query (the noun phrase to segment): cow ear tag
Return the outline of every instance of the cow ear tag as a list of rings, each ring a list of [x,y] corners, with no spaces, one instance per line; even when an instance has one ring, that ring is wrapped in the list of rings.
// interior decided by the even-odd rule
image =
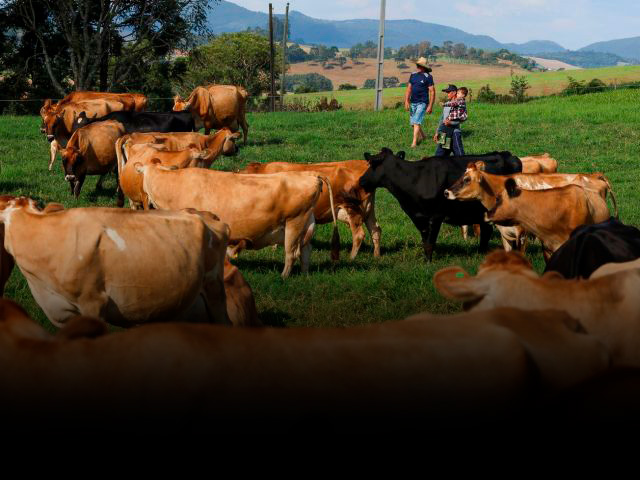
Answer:
[[[456,278],[464,278],[464,273],[460,272],[458,272],[455,274]]]

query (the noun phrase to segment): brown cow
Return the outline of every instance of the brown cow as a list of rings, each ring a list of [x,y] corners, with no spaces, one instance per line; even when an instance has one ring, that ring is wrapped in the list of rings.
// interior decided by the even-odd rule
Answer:
[[[196,87],[185,102],[178,94],[174,98],[174,111],[182,111],[187,109],[191,112],[196,124],[196,129],[204,128],[207,135],[213,129],[228,127],[234,132],[238,131],[242,127],[245,145],[247,141],[248,127],[246,119],[246,102],[249,94],[243,87],[231,85],[211,85],[207,87]]]
[[[524,312],[510,308],[445,316],[424,314],[408,319],[349,328],[233,329],[220,326],[170,323],[145,325],[106,335],[103,325],[87,317],[74,318],[55,335],[47,332],[14,303],[3,299],[0,303],[0,383],[3,387],[0,410],[11,413],[3,418],[3,431],[42,429],[50,432],[60,428],[77,432],[131,431],[140,433],[201,432],[274,431],[319,429],[330,431],[377,432],[405,425],[423,429],[508,425],[519,414],[525,419],[533,406],[607,370],[608,354],[594,337],[580,332],[580,326],[564,312]]]
[[[485,208],[491,211],[495,206],[497,197],[504,188],[505,180],[510,178],[514,180],[519,187],[529,190],[544,190],[573,184],[583,187],[586,191],[587,198],[595,216],[599,218],[609,218],[609,211],[606,205],[606,194],[610,191],[617,216],[617,205],[609,181],[601,174],[528,174],[494,175],[479,170],[476,165],[471,164],[460,179],[445,191],[445,196],[451,200],[480,200]],[[508,251],[514,248],[524,251],[525,246],[525,229],[518,225],[511,227],[497,225],[502,236],[504,248]]]
[[[171,170],[156,164],[141,165],[136,163],[138,172],[143,174],[144,206],[152,205],[156,208],[173,210],[190,207],[198,210],[212,212],[229,225],[231,231],[229,244],[244,243],[249,249],[259,249],[276,244],[284,245],[285,261],[282,278],[288,277],[295,261],[300,257],[302,273],[308,272],[311,249],[311,239],[315,230],[314,208],[322,191],[322,183],[326,183],[330,193],[330,200],[333,205],[330,181],[326,178],[307,172],[287,172],[265,175],[250,175],[195,168]],[[335,209],[332,204],[333,219],[332,260],[337,260],[339,255],[339,239],[335,213]]]
[[[433,281],[437,290],[446,297],[465,302],[465,306],[473,311],[490,310],[497,307],[510,307],[530,311],[552,308],[564,311],[580,322],[588,332],[601,340],[608,348],[614,366],[640,366],[640,301],[637,293],[640,289],[640,269],[629,269],[591,279],[565,279],[555,272],[547,273],[541,277],[533,271],[529,262],[523,257],[514,252],[496,252],[489,255],[483,264],[479,267],[477,276],[473,277],[459,267],[451,267],[440,270],[434,276]]]
[[[46,99],[40,110],[40,114],[43,119],[46,114],[53,112],[57,112],[69,104],[85,101],[100,100],[110,100],[119,102],[123,104],[123,110],[145,111],[148,101],[145,95],[138,93],[118,93],[106,92],[84,91],[74,91],[67,95],[57,103],[53,104],[51,99]]]
[[[163,146],[166,150],[182,150],[190,148],[197,148],[201,150],[210,150],[213,156],[203,164],[203,168],[209,168],[210,166],[220,154],[227,156],[234,155],[237,149],[235,143],[242,135],[238,132],[233,133],[226,127],[221,129],[214,134],[206,135],[190,132],[175,132],[167,133],[155,132],[143,133],[137,132],[125,135],[122,140],[129,145],[144,144],[155,144]]]
[[[61,110],[47,114],[43,119],[43,133],[47,135],[47,140],[51,143],[49,165],[49,170],[51,170],[55,161],[56,153],[63,148],[65,148],[74,131],[74,123],[83,111],[90,116],[103,116],[114,111],[119,111],[123,109],[123,104],[117,101],[103,100],[96,100],[65,104]]]
[[[524,190],[517,186],[514,178],[508,178],[504,184],[504,190],[498,194],[495,205],[486,215],[487,220],[497,224],[510,225],[516,224],[535,235],[541,241],[546,262],[553,252],[569,239],[571,232],[580,225],[598,223],[606,221],[610,216],[608,209],[604,200],[594,192],[590,192],[580,186],[572,185],[544,190]],[[600,207],[593,207],[599,203]]]
[[[369,231],[374,247],[374,256],[380,257],[380,249],[381,229],[375,217],[375,192],[369,194],[360,187],[358,180],[369,167],[368,162],[363,160],[350,160],[346,161],[306,164],[285,162],[251,163],[239,173],[259,174],[283,172],[288,171],[315,171],[327,177],[331,183],[338,219],[347,224],[351,228],[353,239],[351,258],[355,258],[365,237],[363,222]],[[319,199],[314,212],[317,224],[332,222],[331,209],[328,193],[323,192]]]
[[[193,148],[182,150],[164,150],[164,144],[138,144],[130,145],[127,139],[128,135],[124,135],[116,140],[116,149],[119,190],[118,206],[124,205],[124,195],[129,199],[130,209],[143,209],[146,196],[143,190],[143,177],[137,173],[135,165],[140,164],[156,163],[173,168],[187,168],[203,162],[203,158],[210,158],[212,153],[207,150],[203,151]]]
[[[52,212],[39,210],[33,200],[21,197],[6,203],[0,212],[0,220],[5,225],[5,247],[25,277],[35,300],[54,325],[61,326],[75,315],[87,315],[102,319],[113,325],[130,326],[149,322],[184,319],[191,321],[211,321],[229,324],[223,280],[224,260],[229,231],[227,226],[206,212],[187,211],[169,212],[162,211],[142,212],[109,208],[77,208]]]
[[[549,153],[544,153],[544,154],[519,157],[522,163],[522,173],[553,173],[557,172],[558,163],[554,158],[550,157]]]
[[[257,327],[262,325],[258,318],[257,310],[252,290],[250,286],[244,278],[238,268],[230,262],[228,256],[225,256],[224,271],[224,285],[226,297],[226,305],[229,318],[233,326]]]
[[[75,131],[68,143],[67,148],[62,151],[62,161],[65,174],[65,180],[70,183],[71,192],[77,199],[87,175],[100,175],[96,188],[100,187],[105,176],[115,170],[117,175],[115,143],[117,139],[125,133],[124,128],[121,123],[113,120],[107,120],[90,124]],[[120,193],[118,192],[118,205],[122,206]],[[118,182],[118,191],[120,187]]]
[[[4,224],[0,223],[0,296],[4,295],[4,288],[10,276],[14,266],[13,257],[6,251],[4,242],[5,234]],[[6,204],[15,198],[15,197],[7,195],[0,195],[0,209],[4,208]]]

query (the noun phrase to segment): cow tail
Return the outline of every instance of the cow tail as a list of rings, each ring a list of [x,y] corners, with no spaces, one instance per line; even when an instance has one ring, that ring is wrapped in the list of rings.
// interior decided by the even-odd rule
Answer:
[[[119,177],[121,176],[127,160],[126,155],[124,151],[124,146],[126,142],[129,138],[129,135],[124,135],[119,137],[116,141],[115,145],[115,149],[117,158],[117,169]]]
[[[318,176],[326,184],[328,189],[331,209],[333,220],[333,231],[331,241],[331,260],[335,262],[339,260],[340,252],[340,241],[338,228],[337,223],[336,210],[335,210],[333,194],[331,186],[329,180],[326,176]]]
[[[602,175],[603,180],[605,181],[608,187],[609,192],[611,196],[612,201],[614,208],[614,216],[618,221],[619,217],[617,203],[616,197],[614,193],[611,185],[609,180],[608,179],[605,175]]]

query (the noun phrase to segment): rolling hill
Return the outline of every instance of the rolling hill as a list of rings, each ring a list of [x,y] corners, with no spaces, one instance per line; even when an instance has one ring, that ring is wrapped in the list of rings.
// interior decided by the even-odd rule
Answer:
[[[414,20],[387,20],[385,24],[385,46],[395,48],[425,40],[440,46],[447,40],[457,43],[463,43],[469,47],[496,50],[506,48],[516,53],[530,54],[544,52],[556,52],[565,50],[562,46],[554,42],[543,40],[537,40],[521,44],[503,44],[489,36],[471,34],[458,29],[442,25]],[[320,44],[345,48],[377,38],[379,23],[374,19],[363,19],[336,21],[316,19],[294,10],[289,13],[290,29],[290,39],[296,43]],[[213,34],[243,31],[250,27],[266,27],[268,23],[268,14],[249,10],[226,0],[222,0],[211,9],[208,18],[209,26]]]
[[[636,37],[626,38],[594,43],[581,48],[580,51],[594,51],[614,54],[627,59],[631,59],[636,61],[640,61],[640,36]]]

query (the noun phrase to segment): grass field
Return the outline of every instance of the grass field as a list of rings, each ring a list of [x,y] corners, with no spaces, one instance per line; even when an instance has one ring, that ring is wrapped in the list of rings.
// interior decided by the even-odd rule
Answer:
[[[587,82],[594,78],[598,78],[607,84],[640,81],[640,66],[624,66],[620,67],[611,67],[552,72],[537,72],[524,74],[532,88],[526,91],[529,96],[542,96],[557,93],[568,85],[568,75],[579,81],[583,80]],[[322,97],[335,98],[347,109],[355,109],[372,108],[375,98],[375,89],[360,89],[356,90],[339,91],[286,95],[289,102],[299,98],[307,98],[311,99]],[[511,79],[508,68],[503,76],[479,79],[473,76],[472,72],[462,80],[439,77],[436,69],[433,73],[437,93],[449,83],[454,83],[458,86],[466,86],[471,89],[471,100],[483,85],[489,84],[491,89],[499,93],[509,93]],[[404,102],[405,87],[400,88],[391,88],[383,90],[383,102],[386,107],[393,107],[398,102]],[[401,79],[403,83],[407,79]]]
[[[341,224],[342,260],[333,268],[330,262],[328,246],[331,230],[329,225],[319,226],[313,245],[310,274],[301,276],[297,265],[292,276],[284,282],[280,277],[283,264],[283,248],[243,252],[236,263],[253,288],[261,318],[268,325],[289,326],[343,326],[396,319],[422,311],[441,313],[459,311],[461,306],[443,299],[432,287],[433,272],[448,265],[462,265],[474,274],[483,257],[477,253],[477,239],[464,242],[458,228],[443,225],[432,264],[424,261],[419,234],[393,197],[384,189],[377,192],[377,216],[382,229],[382,258],[374,259],[369,237],[355,261],[347,259],[352,237],[345,226]],[[469,154],[508,149],[518,155],[548,152],[557,158],[562,172],[603,172],[610,178],[618,199],[621,219],[626,223],[640,226],[639,189],[640,109],[627,108],[640,102],[638,89],[580,96],[546,98],[518,105],[471,105],[469,119],[463,127],[465,148]],[[249,144],[234,158],[226,158],[213,164],[213,168],[229,170],[242,167],[253,161],[316,162],[363,158],[363,151],[376,152],[384,145],[394,150],[408,150],[407,157],[414,159],[432,154],[434,145],[427,143],[410,152],[410,132],[407,115],[403,110],[390,109],[382,112],[342,111],[319,113],[280,113],[254,114],[250,116]],[[101,205],[114,206],[115,177],[108,178],[103,191],[95,191],[96,176],[87,181],[77,202],[71,197],[58,159],[52,172],[47,171],[48,144],[39,132],[39,117],[0,117],[0,193],[28,195],[44,202],[59,201],[67,207]],[[15,269],[5,294],[23,304],[32,316],[53,330],[35,302],[21,273]],[[544,268],[539,244],[534,243],[527,252],[539,272]],[[433,131],[440,107],[427,120],[427,131]],[[490,247],[500,248],[499,236],[495,231]]]

